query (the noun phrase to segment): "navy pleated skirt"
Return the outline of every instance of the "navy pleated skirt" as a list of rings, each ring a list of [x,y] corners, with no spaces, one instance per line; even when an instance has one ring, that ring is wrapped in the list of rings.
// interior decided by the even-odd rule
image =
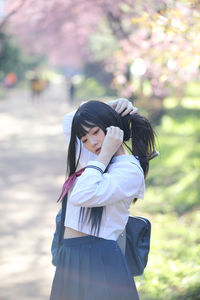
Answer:
[[[116,241],[108,240],[91,236],[84,236],[84,237],[64,239],[58,254],[58,261],[52,286],[50,300],[137,300],[139,299],[133,278],[128,267],[127,262]]]

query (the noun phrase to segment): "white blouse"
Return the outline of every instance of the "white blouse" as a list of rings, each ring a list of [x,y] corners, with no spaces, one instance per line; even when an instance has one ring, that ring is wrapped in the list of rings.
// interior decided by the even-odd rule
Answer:
[[[68,194],[68,198],[65,222],[65,226],[69,227],[87,234],[91,234],[91,225],[86,222],[82,223],[79,223],[79,218],[80,208],[83,207],[87,208],[104,206],[103,211],[100,229],[98,236],[106,239],[117,240],[120,234],[123,232],[129,217],[129,208],[131,203],[134,198],[144,198],[145,187],[144,174],[139,162],[133,155],[122,155],[113,157],[108,167],[106,173],[103,173],[106,169],[105,165],[95,160],[97,156],[86,149],[80,140],[78,140],[77,150],[80,148],[80,142],[82,150],[79,163],[79,167],[82,168],[88,165],[93,167],[86,168],[82,175],[78,177],[72,189]],[[65,115],[63,122],[63,131],[69,143],[70,137],[72,120],[74,113]]]

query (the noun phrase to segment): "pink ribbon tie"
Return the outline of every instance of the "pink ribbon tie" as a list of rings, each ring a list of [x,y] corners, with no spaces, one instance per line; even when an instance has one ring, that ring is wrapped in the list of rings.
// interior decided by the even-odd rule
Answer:
[[[68,178],[63,185],[61,194],[60,195],[57,201],[58,202],[62,202],[62,201],[64,197],[67,193],[69,190],[73,185],[77,177],[81,175],[85,169],[86,168],[83,168],[78,171],[74,173],[70,176]]]

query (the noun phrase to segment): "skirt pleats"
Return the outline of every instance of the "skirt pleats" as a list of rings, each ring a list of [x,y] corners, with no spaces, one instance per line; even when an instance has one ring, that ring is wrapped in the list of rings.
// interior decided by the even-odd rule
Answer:
[[[99,238],[91,236],[84,236],[84,237],[65,239],[64,240],[59,250],[58,257],[58,261],[52,286],[50,300],[132,300],[137,300],[139,299],[133,278],[128,267],[127,262],[116,241]]]

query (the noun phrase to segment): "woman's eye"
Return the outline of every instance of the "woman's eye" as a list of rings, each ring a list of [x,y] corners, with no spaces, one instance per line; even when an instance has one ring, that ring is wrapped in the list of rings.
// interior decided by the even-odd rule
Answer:
[[[96,134],[99,132],[99,129],[98,129],[93,133]]]
[[[81,141],[83,142],[81,143],[86,143],[87,141],[87,139],[85,139]]]

